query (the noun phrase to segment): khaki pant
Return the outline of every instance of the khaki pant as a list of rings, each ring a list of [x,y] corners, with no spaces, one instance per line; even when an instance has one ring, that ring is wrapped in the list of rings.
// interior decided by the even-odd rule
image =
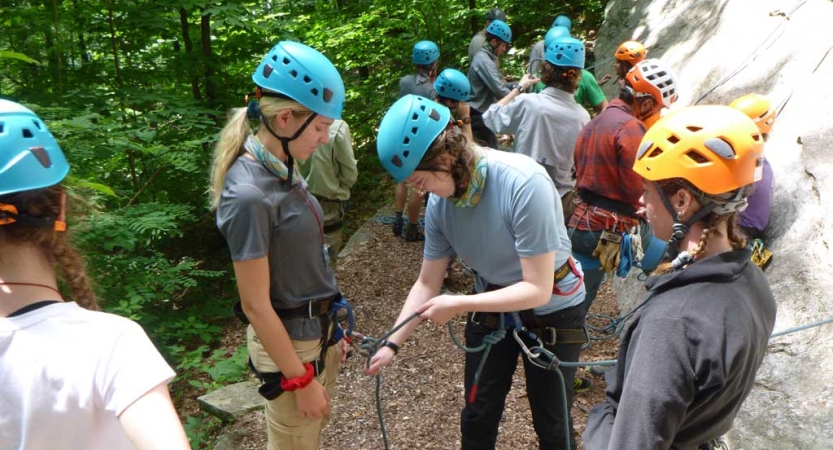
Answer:
[[[343,221],[344,211],[344,202],[325,199],[317,197],[324,213],[324,222],[321,226],[325,227]],[[325,241],[329,248],[329,260],[331,269],[335,270],[338,256],[343,244],[342,230],[340,227],[338,230],[325,234]]]
[[[318,450],[322,431],[329,421],[330,417],[326,416],[320,419],[301,418],[297,412],[294,392],[285,392],[276,398],[266,403],[265,415],[267,424],[268,450]],[[247,329],[247,345],[250,357],[255,368],[261,372],[276,372],[280,370],[269,356],[257,337],[251,325]],[[327,389],[329,397],[334,398],[335,380],[339,370],[341,355],[338,345],[333,345],[328,349],[325,362],[325,370],[315,379]],[[311,362],[319,356],[321,349],[319,340],[306,341],[292,340],[295,350],[302,362]]]

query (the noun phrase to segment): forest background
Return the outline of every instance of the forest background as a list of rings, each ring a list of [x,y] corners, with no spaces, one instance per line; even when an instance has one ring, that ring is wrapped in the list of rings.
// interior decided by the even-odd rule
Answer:
[[[412,72],[411,49],[418,40],[432,40],[441,47],[440,69],[450,67],[468,71],[467,49],[472,35],[483,27],[486,10],[499,5],[508,13],[514,48],[502,62],[504,73],[519,77],[525,69],[530,47],[542,37],[558,13],[573,19],[573,34],[583,38],[603,21],[602,0],[578,0],[551,4],[506,0],[498,5],[473,0],[335,0],[243,1],[62,0],[25,1],[3,0],[0,6],[0,97],[26,104],[47,122],[66,154],[72,168],[67,184],[78,208],[70,223],[76,242],[84,252],[103,309],[139,321],[179,375],[172,386],[175,401],[245,377],[245,347],[230,354],[218,346],[225,326],[232,321],[231,307],[237,295],[227,249],[208,208],[206,190],[213,145],[230,108],[245,106],[244,96],[254,89],[250,74],[270,48],[281,39],[298,40],[323,52],[340,70],[348,93],[343,117],[351,126],[360,171],[347,214],[348,235],[391,199],[393,186],[376,159],[375,130],[385,110],[397,98],[399,77]],[[215,419],[193,414],[182,418],[194,448],[205,448],[218,424]]]

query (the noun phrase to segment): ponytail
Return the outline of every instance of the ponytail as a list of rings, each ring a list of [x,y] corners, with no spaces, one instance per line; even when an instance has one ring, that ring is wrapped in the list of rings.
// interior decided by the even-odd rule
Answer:
[[[243,144],[250,133],[249,125],[247,116],[248,108],[236,108],[231,111],[229,119],[221,132],[215,148],[211,172],[209,191],[210,209],[215,211],[218,207],[226,174],[241,152]]]

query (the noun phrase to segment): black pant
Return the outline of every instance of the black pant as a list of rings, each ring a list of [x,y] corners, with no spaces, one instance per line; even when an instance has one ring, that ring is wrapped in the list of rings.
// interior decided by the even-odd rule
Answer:
[[[472,131],[473,137],[476,143],[483,146],[494,149],[498,149],[498,142],[495,133],[485,125],[482,117],[482,113],[472,108],[470,111]]]
[[[518,355],[523,353],[509,331],[506,338],[492,346],[480,378],[474,403],[466,403],[461,415],[462,450],[486,450],[495,448],[498,428],[517,363]],[[565,382],[568,416],[564,418],[561,391],[557,374],[531,364],[524,354],[523,358],[526,378],[526,386],[535,430],[538,435],[540,450],[564,450],[564,421],[569,420],[571,448],[576,448],[575,438],[570,411],[573,400],[573,380],[577,369],[560,367]],[[535,316],[537,323],[524,322],[527,327],[542,327],[551,326],[564,329],[579,329],[583,327],[585,312],[582,304],[543,316]],[[465,333],[467,347],[478,346],[493,329],[472,321],[470,314]],[[484,352],[466,353],[465,370],[465,389],[467,402],[473,385],[475,374]],[[559,360],[574,362],[578,360],[581,344],[544,346],[556,355]]]

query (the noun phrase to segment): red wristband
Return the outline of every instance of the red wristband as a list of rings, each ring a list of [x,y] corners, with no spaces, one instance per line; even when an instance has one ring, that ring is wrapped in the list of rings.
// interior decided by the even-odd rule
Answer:
[[[281,377],[280,384],[282,389],[289,392],[304,388],[310,384],[314,377],[314,366],[310,363],[304,363],[304,367],[306,370],[305,374],[296,378],[288,379],[284,376]]]

